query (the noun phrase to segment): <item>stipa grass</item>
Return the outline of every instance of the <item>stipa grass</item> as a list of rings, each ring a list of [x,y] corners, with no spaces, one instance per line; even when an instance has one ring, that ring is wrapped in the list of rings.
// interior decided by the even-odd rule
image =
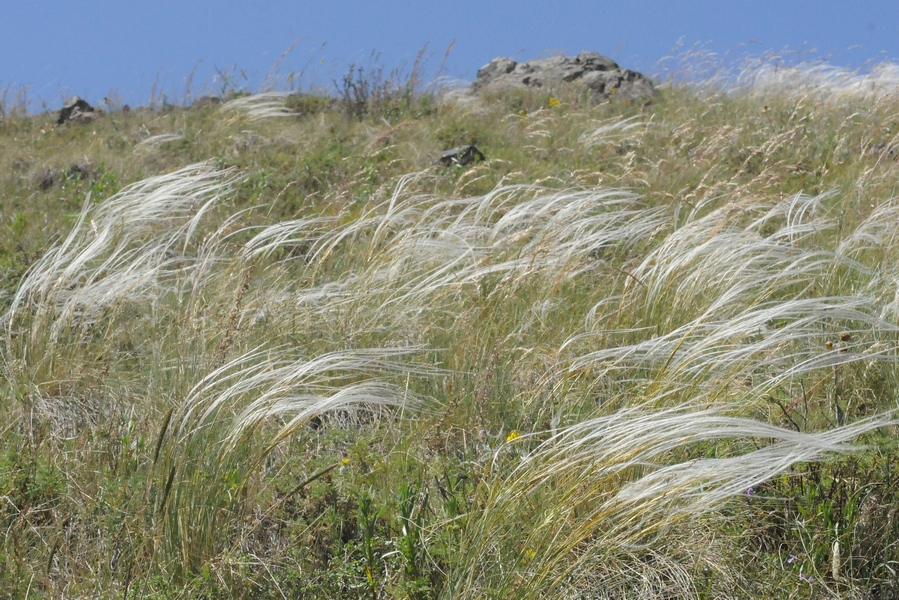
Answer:
[[[849,439],[892,422],[875,417],[826,433],[795,433],[755,421],[727,416],[801,378],[894,356],[896,347],[873,339],[895,333],[895,328],[871,313],[872,300],[862,297],[806,297],[813,286],[826,291],[828,276],[842,268],[864,278],[874,271],[842,254],[803,247],[829,224],[806,207],[820,204],[797,197],[753,220],[754,206],[715,211],[676,227],[670,209],[642,209],[639,198],[620,191],[550,191],[521,186],[502,188],[482,197],[449,200],[405,194],[402,184],[387,203],[340,227],[325,218],[301,219],[255,231],[244,244],[223,225],[207,224],[201,243],[191,243],[206,213],[233,186],[230,174],[199,165],[127,189],[102,205],[85,208],[72,234],[31,269],[5,318],[9,340],[18,331],[7,364],[21,364],[40,349],[58,356],[60,349],[107,347],[119,316],[168,340],[190,334],[191,353],[173,353],[166,343],[153,345],[151,362],[173,372],[175,396],[158,435],[147,493],[152,545],[146,549],[161,569],[189,575],[220,555],[265,482],[259,471],[274,448],[302,432],[314,417],[364,407],[409,407],[410,391],[447,368],[447,364],[415,365],[398,359],[476,328],[486,300],[495,314],[508,304],[552,306],[567,283],[593,281],[618,307],[605,314],[583,302],[588,330],[564,341],[545,376],[556,379],[590,371],[595,382],[623,370],[610,415],[578,421],[584,409],[577,381],[523,402],[541,414],[556,406],[552,421],[572,421],[514,463],[503,445],[487,454],[479,504],[466,513],[457,559],[449,566],[446,595],[471,598],[489,592],[526,597],[582,579],[605,559],[620,559],[682,520],[710,512],[727,499],[823,452],[845,452]],[[746,455],[665,466],[675,448],[711,441],[754,438],[782,440]],[[655,325],[652,338],[571,357],[570,350],[599,339],[613,342],[625,317]],[[306,322],[331,333],[324,341],[293,348],[271,342],[250,318],[260,311],[281,336],[304,336]],[[869,339],[828,351],[820,348],[824,322]],[[527,345],[531,333],[525,323],[508,320],[506,339]],[[307,246],[298,258],[272,260],[279,246]],[[224,330],[209,318],[230,304]],[[765,237],[755,232],[774,219],[783,225]],[[392,377],[407,385],[365,380],[367,374]],[[240,273],[246,274],[235,295],[224,294]],[[665,313],[693,319],[680,324],[659,317]],[[119,367],[140,376],[140,366],[124,361]],[[316,349],[332,349],[309,359],[294,357]],[[852,239],[877,235],[865,224]],[[753,376],[757,380],[735,392],[734,383]],[[364,340],[381,340],[379,350],[358,345]],[[637,326],[623,335],[646,335],[648,328]],[[79,372],[59,373],[75,385]],[[418,348],[394,345],[412,339]],[[240,347],[261,342],[231,358]]]
[[[15,581],[34,580],[49,596],[106,593],[221,596],[402,597],[710,597],[737,589],[751,594],[853,594],[891,580],[882,569],[893,557],[889,515],[896,372],[895,202],[885,200],[867,210],[844,190],[781,194],[788,142],[804,139],[792,117],[777,131],[769,112],[759,113],[773,131],[744,155],[734,150],[752,123],[733,127],[720,116],[747,98],[715,97],[720,106],[698,106],[670,91],[675,107],[650,116],[614,115],[568,103],[496,119],[521,152],[451,173],[435,167],[405,175],[385,194],[366,186],[364,199],[347,201],[345,188],[325,203],[305,203],[284,219],[275,209],[290,187],[265,187],[266,174],[197,163],[126,187],[100,203],[87,202],[69,234],[44,252],[20,282],[3,318],[5,408],[23,452],[2,460],[7,536],[1,557]],[[477,187],[513,174],[507,163],[537,157],[536,170],[557,153],[601,165],[612,184],[580,187],[518,184]],[[278,94],[234,99],[222,128],[292,128],[302,120]],[[849,164],[843,172],[870,187],[889,174]],[[165,138],[152,138],[135,155],[143,161],[168,150]],[[827,456],[853,453],[858,437],[872,445],[852,458],[853,470]],[[687,157],[676,177],[666,175],[681,149]],[[462,122],[476,109],[442,107]],[[92,557],[90,573],[75,570],[77,556]],[[860,532],[877,530],[878,541],[861,543]],[[797,562],[804,580],[785,569]]]
[[[175,559],[177,573],[192,573],[228,547],[221,534],[222,528],[236,535],[235,525],[250,507],[260,484],[251,479],[279,443],[293,436],[314,419],[336,413],[378,416],[389,406],[412,411],[418,402],[401,388],[376,381],[345,383],[352,376],[370,372],[382,374],[399,368],[390,358],[411,352],[407,348],[357,349],[326,354],[310,360],[291,360],[289,349],[274,348],[265,350],[255,349],[214,370],[197,383],[160,433],[155,460],[157,477],[150,491],[156,498],[156,513],[164,515],[155,532],[163,555]],[[273,421],[282,424],[264,437]]]
[[[749,420],[723,416],[715,411],[680,409],[653,411],[622,409],[611,416],[588,420],[560,431],[523,456],[510,473],[499,475],[485,485],[486,507],[462,537],[461,560],[451,575],[446,597],[482,597],[487,594],[509,597],[531,597],[536,589],[564,591],[574,581],[589,582],[599,588],[616,583],[622,576],[607,573],[608,582],[596,577],[603,564],[636,560],[641,551],[666,547],[665,535],[685,520],[695,520],[720,508],[721,504],[800,462],[819,459],[823,453],[851,451],[846,443],[863,432],[892,422],[879,418],[817,435],[803,434]],[[773,443],[752,452],[729,458],[695,460],[667,465],[673,451],[714,439],[769,439]],[[695,594],[689,582],[679,593]]]
[[[214,233],[206,240],[194,240],[194,234],[204,216],[234,182],[233,173],[214,170],[203,163],[135,184],[101,204],[93,205],[89,196],[70,234],[38,260],[25,275],[2,321],[6,331],[5,360],[7,379],[28,406],[35,402],[62,412],[77,399],[96,398],[110,369],[123,358],[118,346],[135,344],[142,337],[169,336],[162,314],[172,299],[190,304],[203,270],[213,258],[206,253]]]

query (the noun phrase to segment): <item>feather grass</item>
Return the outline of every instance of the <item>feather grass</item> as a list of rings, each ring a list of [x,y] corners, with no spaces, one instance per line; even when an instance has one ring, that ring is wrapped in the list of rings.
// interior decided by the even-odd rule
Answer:
[[[288,107],[286,103],[290,93],[273,91],[238,97],[224,103],[220,109],[225,112],[240,115],[252,122],[275,118],[294,117],[298,114]]]
[[[689,117],[612,116],[595,107],[583,123],[547,109],[496,121],[520,134],[522,156],[552,157],[557,130],[583,124],[567,143],[611,173],[608,187],[556,189],[538,185],[483,185],[483,181],[514,181],[503,158],[455,175],[433,169],[401,176],[391,191],[373,187],[352,203],[342,189],[327,206],[272,220],[277,211],[227,206],[246,175],[200,163],[140,182],[97,204],[87,201],[70,234],[51,247],[23,278],[2,319],[6,379],[22,413],[63,411],[125,410],[152,433],[142,455],[136,441],[112,443],[145,492],[126,526],[141,577],[231,578],[248,555],[268,567],[287,555],[309,557],[320,551],[295,542],[322,543],[330,560],[345,551],[336,579],[366,561],[356,583],[376,594],[398,581],[419,586],[429,572],[428,592],[445,597],[699,596],[696,564],[711,560],[705,545],[729,518],[739,519],[746,490],[809,462],[856,451],[851,440],[897,424],[889,397],[897,356],[895,240],[896,203],[886,200],[865,214],[846,214],[845,192],[781,193],[792,146],[806,128],[790,121],[778,129],[716,123],[711,103]],[[814,70],[807,72],[809,97],[884,104],[890,95],[880,87],[873,98],[857,80]],[[291,115],[282,93],[234,99],[222,108],[242,124]],[[747,102],[764,93],[791,99],[767,73],[746,74]],[[287,500],[279,476],[292,491],[315,481],[340,500]],[[356,444],[376,466],[342,470],[341,453]],[[276,517],[303,527],[284,534],[263,531]],[[683,179],[665,174],[681,153],[690,157]],[[261,164],[263,196],[278,170]],[[840,169],[840,149],[827,147],[829,168]],[[858,186],[875,185],[879,161]],[[478,189],[473,195],[437,193],[449,189]],[[67,442],[77,441],[78,429],[66,426]],[[341,427],[318,427],[330,414]],[[477,119],[483,107],[455,116]],[[110,426],[100,415],[89,427]],[[657,141],[669,154],[650,153]],[[356,543],[372,550],[361,559]],[[841,558],[852,550],[840,539]],[[650,195],[625,188],[652,187]]]
[[[663,547],[664,537],[684,522],[695,521],[719,509],[723,503],[800,462],[818,460],[828,453],[845,453],[860,449],[847,443],[863,433],[898,423],[892,415],[884,415],[818,434],[804,434],[752,420],[729,417],[717,411],[682,407],[659,411],[627,408],[610,416],[587,420],[556,433],[520,457],[509,475],[499,470],[484,481],[485,507],[463,532],[459,559],[446,590],[446,597],[477,597],[489,590],[507,597],[531,597],[532,590],[562,591],[569,582],[586,579],[602,564],[632,559],[641,550]],[[670,464],[670,457],[679,449],[708,440],[768,440],[760,449],[726,458],[692,460]],[[493,462],[508,459],[514,448],[498,449]],[[517,438],[509,446],[527,442]]]

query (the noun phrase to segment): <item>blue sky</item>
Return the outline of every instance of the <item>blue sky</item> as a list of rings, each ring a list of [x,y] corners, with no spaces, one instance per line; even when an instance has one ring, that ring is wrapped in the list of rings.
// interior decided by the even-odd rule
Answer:
[[[471,81],[480,67],[497,55],[523,60],[558,52],[596,51],[616,59],[621,65],[650,74],[659,73],[659,61],[672,53],[679,44],[703,44],[705,48],[732,59],[742,53],[787,52],[788,58],[808,57],[859,70],[874,61],[899,60],[899,36],[895,35],[899,14],[899,1],[776,0],[724,1],[699,0],[562,2],[445,0],[348,1],[260,0],[253,2],[190,0],[91,0],[76,3],[53,0],[6,2],[0,17],[0,94],[7,89],[7,100],[25,88],[35,109],[58,107],[64,97],[75,93],[96,104],[112,91],[128,104],[147,104],[152,96],[183,102],[192,71],[192,93],[214,92],[223,86],[222,76],[255,92],[277,64],[279,77],[302,72],[301,87],[327,87],[342,76],[350,63],[368,64],[373,51],[380,53],[379,64],[387,69],[412,65],[418,51],[427,43],[429,75],[441,64],[447,47],[454,45],[445,63],[446,75]]]

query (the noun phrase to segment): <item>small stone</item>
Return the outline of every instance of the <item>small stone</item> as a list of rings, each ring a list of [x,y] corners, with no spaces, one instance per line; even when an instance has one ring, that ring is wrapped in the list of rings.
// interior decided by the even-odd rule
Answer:
[[[77,96],[72,96],[65,102],[63,107],[60,111],[56,124],[61,125],[69,121],[90,122],[95,115],[96,110],[84,100]]]
[[[444,165],[454,165],[466,166],[474,162],[482,161],[486,159],[485,155],[474,145],[466,145],[450,149],[442,152],[438,162]]]

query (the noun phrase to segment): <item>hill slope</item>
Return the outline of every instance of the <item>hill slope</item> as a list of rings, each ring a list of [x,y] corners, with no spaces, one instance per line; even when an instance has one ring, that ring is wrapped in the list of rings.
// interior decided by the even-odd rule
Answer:
[[[6,116],[0,127],[3,415],[0,454],[0,517],[7,533],[0,551],[0,588],[7,597],[545,597],[893,597],[897,592],[896,452],[897,312],[896,95],[884,76],[857,79],[821,69],[771,73],[762,66],[729,91],[718,84],[667,86],[653,102],[591,105],[571,88],[472,97],[388,89],[352,105],[313,95],[259,94],[201,107],[112,111],[89,122],[55,127],[52,116]],[[442,149],[476,143],[488,159],[465,166],[437,164]]]

